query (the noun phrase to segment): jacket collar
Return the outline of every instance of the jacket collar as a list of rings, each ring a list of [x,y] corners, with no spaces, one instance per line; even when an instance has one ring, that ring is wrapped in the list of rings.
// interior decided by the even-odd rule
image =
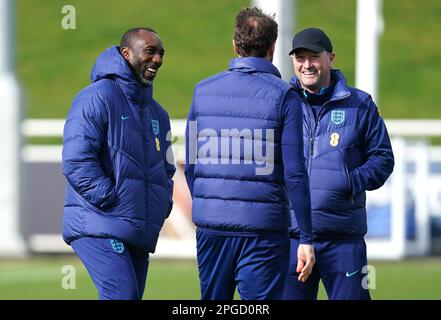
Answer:
[[[345,98],[351,94],[349,88],[347,84],[346,79],[341,71],[337,69],[332,69],[331,72],[331,76],[334,82],[334,89],[332,94],[330,100],[339,100]],[[299,80],[298,80],[295,76],[291,78],[290,83],[298,94],[302,97],[302,88]]]
[[[281,78],[280,72],[278,70],[270,61],[264,58],[256,57],[244,57],[242,58],[235,58],[231,59],[229,66],[229,71],[236,71],[246,73],[260,72],[269,73]]]

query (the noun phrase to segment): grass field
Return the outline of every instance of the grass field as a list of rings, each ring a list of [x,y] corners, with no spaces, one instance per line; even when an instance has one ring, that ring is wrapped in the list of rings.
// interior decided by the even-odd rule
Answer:
[[[27,118],[64,118],[75,94],[89,83],[90,70],[96,58],[105,48],[118,43],[123,32],[133,26],[150,26],[155,28],[163,40],[166,51],[165,61],[155,81],[155,96],[167,109],[173,118],[186,118],[195,84],[202,79],[226,68],[229,60],[233,56],[231,45],[234,17],[239,9],[249,5],[251,1],[239,0],[184,0],[169,0],[160,2],[149,0],[108,1],[104,4],[97,0],[72,0],[68,2],[76,8],[76,30],[65,30],[61,28],[61,8],[65,3],[55,0],[18,0],[17,5],[17,56],[16,60],[19,78],[25,90],[26,98]],[[384,31],[381,41],[380,53],[379,106],[384,118],[441,118],[441,58],[441,44],[438,40],[441,33],[441,2],[437,0],[383,0]],[[347,76],[350,84],[354,84],[355,44],[355,0],[297,0],[296,31],[308,26],[316,26],[324,28],[332,38],[337,56],[335,66],[343,70]]]
[[[0,260],[0,299],[97,299],[97,294],[93,284],[79,260],[74,256],[54,256],[50,257],[36,257],[25,260]],[[376,289],[371,291],[372,299],[441,299],[441,258],[427,258],[415,260],[408,260],[397,262],[371,261],[370,265],[375,266],[376,276]],[[144,299],[163,300],[199,300],[199,287],[196,262],[192,260],[180,261],[153,259],[151,261]],[[71,265],[75,267],[76,273],[76,290],[63,290],[61,284],[64,275],[61,271],[64,265]],[[322,287],[318,298],[327,299]]]

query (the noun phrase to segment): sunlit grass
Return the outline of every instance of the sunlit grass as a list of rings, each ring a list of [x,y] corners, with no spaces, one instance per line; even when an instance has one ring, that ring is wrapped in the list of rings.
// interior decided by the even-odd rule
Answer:
[[[0,260],[0,299],[97,299],[96,290],[85,269],[76,256],[50,256],[48,257],[36,257],[24,260]],[[400,261],[396,262],[371,261],[370,265],[375,267],[376,277],[375,290],[371,290],[372,299],[441,299],[441,258],[425,258],[424,259]],[[147,283],[144,299],[163,300],[196,300],[200,299],[197,265],[195,260],[164,260],[152,258],[150,264]],[[67,265],[75,267],[76,285],[74,290],[67,290],[62,288],[62,278],[67,275],[62,273],[62,268]],[[327,299],[322,286],[318,299]]]

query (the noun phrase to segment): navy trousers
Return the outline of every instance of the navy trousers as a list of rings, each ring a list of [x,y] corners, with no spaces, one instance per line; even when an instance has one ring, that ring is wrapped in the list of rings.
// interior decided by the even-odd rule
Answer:
[[[363,239],[337,240],[320,240],[314,241],[314,246],[316,261],[312,274],[305,283],[299,282],[296,270],[297,262],[297,249],[300,242],[296,239],[290,239],[291,243],[289,268],[282,297],[283,300],[316,300],[319,288],[319,281],[321,279],[330,300],[370,300],[370,295],[367,286],[367,263],[366,246]]]
[[[271,300],[280,299],[287,271],[289,259],[289,239],[287,235],[236,236],[232,232],[231,235],[219,234],[197,228],[197,255],[202,300],[232,300],[236,286],[242,300]]]
[[[142,299],[146,282],[149,262],[149,254],[135,249],[118,240],[106,238],[99,238],[85,237],[72,242],[71,246],[84,264],[98,291],[99,300],[138,300]]]

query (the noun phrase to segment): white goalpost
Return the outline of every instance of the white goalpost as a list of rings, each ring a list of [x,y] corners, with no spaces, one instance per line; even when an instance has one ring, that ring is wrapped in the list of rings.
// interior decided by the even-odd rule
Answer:
[[[275,14],[275,19],[278,24],[278,39],[277,39],[273,63],[279,70],[284,80],[288,82],[292,74],[292,66],[288,54],[291,49],[291,44],[295,23],[295,16],[294,14],[296,2],[295,0],[252,0],[252,6],[260,7],[264,13],[271,14]]]
[[[14,31],[13,23],[15,14],[13,10],[13,1],[7,0],[0,0],[0,126],[1,130],[0,139],[0,144],[2,152],[0,158],[0,256],[21,256],[25,254],[25,247],[20,233],[19,222],[20,213],[19,209],[20,181],[20,168],[19,151],[21,143],[21,135],[19,130],[21,121],[20,98],[20,90],[15,76],[14,63]]]

